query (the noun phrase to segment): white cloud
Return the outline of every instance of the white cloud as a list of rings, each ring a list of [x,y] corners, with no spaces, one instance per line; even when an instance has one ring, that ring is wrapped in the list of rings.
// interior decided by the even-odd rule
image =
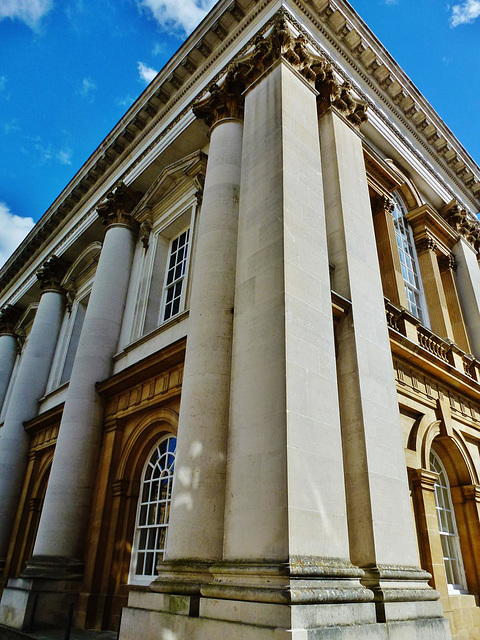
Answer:
[[[450,24],[452,28],[462,24],[466,24],[474,22],[478,18],[480,17],[480,0],[463,0],[463,3],[452,6],[452,14],[450,18]]]
[[[38,28],[41,20],[53,7],[53,0],[0,0],[0,20],[7,18],[21,20],[33,29]]]
[[[72,149],[71,149],[67,147],[57,152],[56,157],[57,160],[62,164],[67,165],[71,165],[72,163],[72,157],[73,153]]]
[[[186,34],[190,33],[194,29],[216,2],[216,0],[136,0],[139,7],[150,13],[163,29],[175,32],[179,31]]]
[[[81,86],[78,90],[77,93],[83,97],[88,97],[92,92],[96,90],[97,87],[94,81],[88,78],[83,78],[82,81]]]
[[[5,203],[0,202],[0,229],[2,229],[0,236],[0,267],[3,265],[33,227],[35,221],[30,217],[23,217],[13,214]]]
[[[138,70],[140,75],[140,79],[148,84],[154,79],[158,72],[154,69],[150,67],[139,61],[137,67],[138,65]]]

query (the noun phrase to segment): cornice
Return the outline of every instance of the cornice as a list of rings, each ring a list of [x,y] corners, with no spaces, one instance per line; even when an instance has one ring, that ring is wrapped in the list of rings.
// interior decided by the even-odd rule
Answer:
[[[232,45],[274,0],[223,0],[217,4],[137,100],[68,184],[20,246],[0,271],[0,291],[35,257],[61,225],[78,212],[88,198],[93,200],[88,210],[82,214],[82,222],[86,220],[112,186],[114,172],[116,181],[123,180],[184,117],[191,110],[191,104],[205,93],[204,88],[168,123],[168,117],[190,91]],[[311,21],[328,42],[397,118],[416,141],[445,173],[470,202],[480,201],[480,169],[462,146],[346,0],[277,0],[277,4],[293,5]],[[457,197],[422,154],[362,91],[356,86],[359,95],[423,166],[448,192],[453,200]],[[124,161],[150,137],[161,120],[165,120],[165,126],[131,163],[125,164],[122,172],[118,171]],[[299,24],[299,28],[317,51],[329,58],[324,49]],[[351,80],[329,57],[330,61],[345,81]],[[221,77],[223,69],[216,74],[215,78]]]
[[[397,117],[407,129],[457,186],[468,198],[480,204],[480,169],[473,159],[399,66],[346,0],[290,0],[306,15],[349,64]],[[385,123],[392,129],[391,124],[369,99],[369,106],[375,109]],[[432,170],[418,152],[411,148],[427,169]],[[449,188],[452,197],[456,197]]]

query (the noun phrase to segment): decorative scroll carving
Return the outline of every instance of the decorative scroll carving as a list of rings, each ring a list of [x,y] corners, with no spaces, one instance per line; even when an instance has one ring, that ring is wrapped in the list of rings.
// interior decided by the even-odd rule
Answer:
[[[438,246],[434,239],[429,237],[425,237],[418,240],[416,244],[417,253],[420,254],[424,253],[428,251],[437,252]]]
[[[352,124],[356,127],[367,121],[367,104],[364,102],[355,98],[352,93],[352,87],[350,83],[345,81],[341,86],[334,76],[333,68],[329,66],[326,72],[324,79],[317,79],[316,87],[319,92],[319,97],[318,102],[320,114],[324,113],[328,108],[333,107],[342,113],[347,119]]]
[[[41,268],[37,271],[36,276],[40,283],[40,287],[42,291],[50,289],[62,291],[61,282],[66,273],[67,265],[65,261],[52,254],[50,259],[45,262]]]
[[[377,195],[371,200],[372,210],[373,214],[383,213],[388,214],[392,216],[395,208],[395,205],[392,199],[386,196],[382,195]]]
[[[131,226],[135,225],[131,214],[141,197],[141,194],[134,191],[122,182],[118,182],[112,191],[108,194],[106,198],[101,204],[97,206],[97,212],[99,217],[103,219],[103,224],[107,226],[114,224],[121,224]]]
[[[20,311],[12,305],[6,305],[0,312],[0,335],[5,334],[16,335],[14,330],[20,316]]]
[[[446,271],[451,270],[456,271],[457,267],[457,263],[453,254],[443,255],[439,257],[439,266],[441,271]]]
[[[468,216],[467,211],[460,206],[458,202],[453,201],[443,209],[441,213],[445,220],[474,247],[477,252],[480,251],[480,227],[479,223]]]
[[[346,82],[340,85],[335,76],[333,68],[325,59],[312,52],[308,47],[306,38],[302,35],[295,36],[290,27],[284,13],[279,13],[269,33],[265,36],[260,35],[255,39],[253,51],[232,63],[220,83],[211,85],[208,94],[194,105],[193,110],[197,118],[204,119],[207,125],[211,126],[220,120],[226,118],[243,118],[244,92],[280,59],[287,61],[301,76],[319,92],[319,105],[322,112],[331,106],[341,111],[352,124],[358,126],[367,119],[366,112],[366,104],[354,98],[351,85]]]

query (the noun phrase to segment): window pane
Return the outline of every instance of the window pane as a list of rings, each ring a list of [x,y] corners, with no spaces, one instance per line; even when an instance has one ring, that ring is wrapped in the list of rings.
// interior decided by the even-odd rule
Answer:
[[[141,499],[138,512],[134,548],[131,565],[135,576],[140,577],[153,578],[156,574],[156,563],[164,559],[171,497],[176,441],[174,435],[165,438],[156,446],[147,463],[144,472],[141,490]]]
[[[444,467],[440,459],[436,453],[432,451],[430,457],[430,469],[439,475],[435,485],[435,501],[442,547],[445,568],[448,584],[456,589],[465,589],[465,581],[459,540],[448,478]]]
[[[163,318],[164,321],[180,312],[181,305],[181,301],[188,249],[189,229],[187,229],[171,242],[166,280],[165,301],[165,306]]]

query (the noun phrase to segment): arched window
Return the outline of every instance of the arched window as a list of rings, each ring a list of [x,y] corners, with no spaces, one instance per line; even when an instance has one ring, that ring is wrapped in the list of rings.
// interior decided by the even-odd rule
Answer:
[[[466,583],[455,515],[452,501],[449,482],[445,468],[438,455],[433,451],[431,451],[430,458],[430,467],[432,471],[438,474],[438,478],[435,484],[435,501],[444,562],[448,586],[451,591],[464,591],[466,588]]]
[[[165,556],[175,458],[176,444],[176,438],[170,435],[163,438],[154,448],[147,460],[142,476],[137,512],[135,532],[130,569],[130,582],[150,582],[156,575],[156,566]]]
[[[394,209],[393,214],[396,238],[400,259],[402,273],[405,286],[409,310],[415,316],[424,324],[428,324],[425,302],[412,231],[408,222],[405,217],[406,213],[405,205],[399,196],[394,193],[393,197]]]

